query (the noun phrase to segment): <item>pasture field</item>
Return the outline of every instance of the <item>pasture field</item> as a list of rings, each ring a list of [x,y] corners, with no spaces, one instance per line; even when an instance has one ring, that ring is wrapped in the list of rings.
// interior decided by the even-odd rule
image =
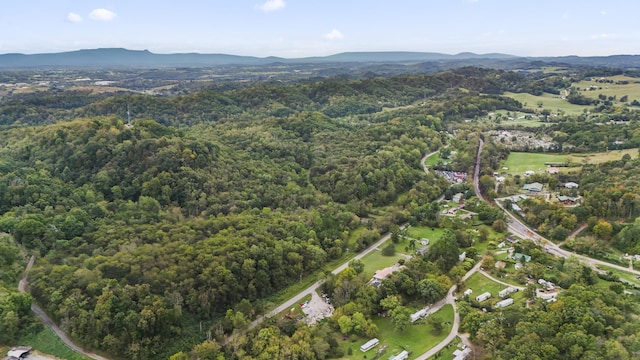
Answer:
[[[552,94],[546,93],[540,96],[537,96],[526,93],[519,93],[505,92],[504,96],[510,97],[521,102],[525,107],[540,110],[546,109],[553,113],[556,112],[563,112],[567,115],[578,115],[583,113],[585,109],[589,109],[589,106],[578,105],[572,104],[565,100],[560,98],[560,96]],[[538,106],[542,103],[541,107]]]
[[[542,172],[547,167],[544,162],[552,162],[563,163],[568,161],[568,155],[562,154],[541,153],[511,152],[506,160],[502,165],[504,167],[508,167],[508,170],[503,170],[511,174],[522,174],[526,171],[531,170],[538,172]]]
[[[386,359],[401,352],[404,348],[411,353],[410,358],[414,358],[420,355],[436,345],[445,338],[451,330],[453,319],[453,307],[448,304],[434,314],[429,317],[438,317],[443,323],[443,328],[441,332],[436,335],[432,333],[432,327],[424,321],[419,324],[410,325],[403,333],[396,331],[390,317],[385,318],[375,317],[374,322],[378,328],[378,334],[376,337],[380,340],[380,344],[372,349],[365,353],[361,352],[359,347],[370,339],[366,338],[354,337],[347,339],[339,339],[340,347],[344,350],[345,354],[344,359],[375,359],[376,352],[383,344],[388,346],[383,356],[379,359]],[[352,351],[352,355],[347,355],[350,347]]]
[[[615,150],[611,150],[606,152],[596,153],[574,154],[569,154],[568,158],[570,162],[581,163],[594,164],[617,160],[620,160],[625,154],[629,154],[632,159],[638,158],[638,148],[630,148],[632,149]]]
[[[625,154],[629,154],[633,160],[638,157],[638,148],[618,150],[611,150],[606,152],[596,153],[553,154],[549,153],[539,153],[511,152],[508,158],[501,166],[509,168],[505,171],[511,174],[522,174],[529,169],[538,172],[545,171],[546,167],[545,162],[553,162],[562,163],[566,162],[578,164],[596,164],[616,160],[620,160]],[[565,169],[575,169],[573,168],[559,168],[561,172]]]
[[[616,96],[617,100],[626,95],[628,96],[628,104],[634,100],[640,101],[640,79],[622,75],[617,76],[605,77],[604,79],[613,81],[615,83],[605,83],[597,82],[591,79],[581,81],[573,84],[574,87],[578,87],[583,95],[587,97],[597,99],[600,94],[607,96]],[[628,81],[628,84],[615,84],[619,81]],[[594,90],[588,90],[592,86],[598,87]]]

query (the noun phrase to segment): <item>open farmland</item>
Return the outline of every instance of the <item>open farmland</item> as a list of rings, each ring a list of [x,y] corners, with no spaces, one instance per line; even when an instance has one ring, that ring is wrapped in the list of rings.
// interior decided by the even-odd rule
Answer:
[[[505,92],[504,96],[510,97],[521,102],[524,107],[540,110],[541,111],[545,109],[552,113],[563,112],[567,115],[578,115],[583,113],[585,109],[589,109],[589,106],[578,105],[572,104],[556,95],[547,93],[545,93],[541,96],[537,96],[526,93],[517,93]],[[542,104],[542,106],[538,105]]]
[[[640,79],[621,75],[608,77],[587,79],[573,84],[574,86],[578,88],[583,95],[590,98],[597,99],[600,94],[604,95],[608,97],[613,96],[618,100],[624,96],[628,96],[628,100],[627,103],[631,103],[634,99],[640,101]],[[604,81],[612,81],[612,83],[602,82]]]
[[[546,162],[562,163],[567,162],[577,164],[594,164],[621,159],[625,154],[629,154],[633,158],[638,158],[638,148],[631,148],[633,149],[614,150],[598,153],[568,154],[535,153],[517,152],[511,152],[508,158],[502,165],[509,168],[505,171],[512,174],[521,174],[528,170],[532,170],[537,172],[542,171],[547,167]],[[561,170],[570,168],[560,168],[560,172]]]

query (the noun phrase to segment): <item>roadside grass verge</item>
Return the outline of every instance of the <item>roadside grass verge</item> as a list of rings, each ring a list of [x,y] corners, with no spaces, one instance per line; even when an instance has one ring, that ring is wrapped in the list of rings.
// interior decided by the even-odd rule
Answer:
[[[59,358],[67,360],[90,360],[90,359],[77,353],[68,347],[57,337],[53,331],[48,328],[45,328],[39,332],[26,337],[21,338],[19,341],[20,345],[26,345],[31,346],[35,349],[45,354],[50,354]]]

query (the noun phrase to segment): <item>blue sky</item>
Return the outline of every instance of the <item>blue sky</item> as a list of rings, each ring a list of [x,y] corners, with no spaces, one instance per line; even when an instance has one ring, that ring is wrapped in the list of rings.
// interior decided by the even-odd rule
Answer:
[[[0,53],[39,53],[103,47],[121,47],[163,53],[190,52],[289,57],[322,56],[348,51],[411,51],[440,52],[452,54],[466,51],[480,53],[498,52],[526,56],[640,54],[640,27],[636,21],[640,12],[640,1],[634,0],[371,0],[73,0],[2,0],[0,9]]]

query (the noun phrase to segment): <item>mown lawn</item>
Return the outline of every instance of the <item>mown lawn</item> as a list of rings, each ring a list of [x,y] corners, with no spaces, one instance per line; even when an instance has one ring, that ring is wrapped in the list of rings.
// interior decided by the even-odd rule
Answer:
[[[360,351],[360,346],[370,339],[358,337],[339,340],[340,346],[344,351],[345,355],[344,359],[372,359],[376,356],[376,351],[383,346],[388,345],[386,350],[380,359],[386,359],[405,350],[410,352],[410,359],[420,355],[436,345],[445,338],[450,333],[453,320],[453,307],[450,305],[445,305],[441,310],[430,316],[437,316],[444,324],[443,329],[439,335],[433,335],[432,328],[424,320],[422,324],[412,325],[402,333],[395,330],[390,318],[385,318],[375,317],[374,322],[379,329],[377,337],[380,341],[379,345],[365,353]],[[347,355],[350,347],[352,350],[352,355]]]
[[[492,299],[498,298],[498,292],[506,288],[506,286],[495,282],[491,280],[483,275],[479,273],[474,273],[470,278],[465,281],[466,287],[472,289],[473,293],[469,297],[475,299],[475,297],[485,292],[490,292],[492,296]]]
[[[445,229],[440,228],[436,228],[426,227],[415,226],[408,229],[408,235],[413,238],[419,240],[422,238],[426,238],[431,241],[438,240],[444,233]]]
[[[383,255],[381,250],[375,250],[370,253],[366,256],[360,260],[365,264],[363,273],[368,277],[372,277],[376,270],[380,270],[393,265],[397,263],[400,258],[406,258],[398,253],[392,256],[387,256]],[[381,249],[388,245],[390,242],[390,240],[383,244],[380,248]]]
[[[511,174],[518,174],[522,175],[526,171],[532,170],[537,173],[544,172],[547,167],[544,162],[564,163],[568,161],[568,156],[563,154],[536,153],[524,152],[511,152],[506,160],[501,166],[508,168],[507,172]]]
[[[429,167],[436,165],[439,161],[449,161],[448,159],[444,159],[440,157],[440,153],[438,152],[436,152],[436,153],[432,155],[425,160],[425,165]]]

